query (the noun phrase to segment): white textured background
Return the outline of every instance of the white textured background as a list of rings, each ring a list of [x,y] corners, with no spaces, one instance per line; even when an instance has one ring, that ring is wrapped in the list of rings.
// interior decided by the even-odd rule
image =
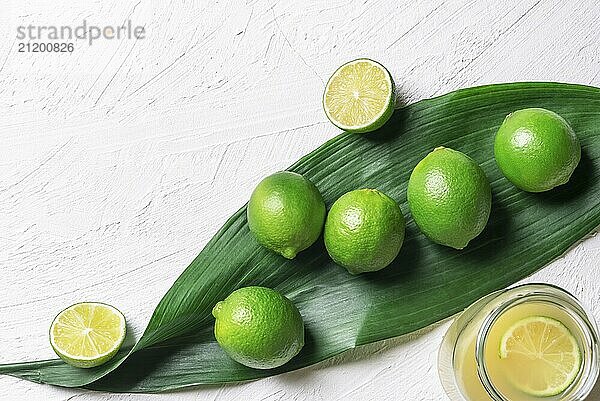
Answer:
[[[0,4],[0,363],[54,357],[47,341],[47,329],[53,316],[64,307],[80,300],[99,300],[118,306],[138,333],[143,329],[157,301],[229,215],[242,206],[261,177],[283,168],[339,132],[326,119],[320,105],[324,82],[339,64],[364,55],[375,59],[390,68],[403,98],[411,102],[463,87],[487,83],[522,80],[548,80],[600,85],[600,5],[594,0],[416,1],[302,1],[248,0],[244,2],[120,0],[94,1],[11,1]],[[247,384],[195,389],[163,395],[111,395],[39,385],[0,376],[0,400],[164,400],[387,400],[445,400],[436,372],[436,352],[447,323],[413,340],[397,339],[361,348],[311,368]],[[72,54],[17,54],[16,25],[79,25],[83,19],[98,25],[120,25],[126,18],[148,30],[145,40],[99,40],[91,46],[78,41]],[[599,280],[600,240],[594,236],[531,279],[563,285],[590,306],[600,320],[600,285]],[[589,400],[600,400],[600,388]]]

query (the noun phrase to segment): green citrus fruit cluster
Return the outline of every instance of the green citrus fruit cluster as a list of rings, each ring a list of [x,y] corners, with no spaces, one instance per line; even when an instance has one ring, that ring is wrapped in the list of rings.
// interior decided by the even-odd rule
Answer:
[[[391,264],[400,252],[405,236],[405,219],[397,201],[377,189],[358,189],[345,193],[336,200],[327,214],[324,200],[316,186],[300,174],[284,171],[264,178],[252,193],[247,209],[247,218],[250,231],[261,245],[289,259],[312,245],[324,231],[325,246],[330,257],[353,274],[378,271]],[[424,235],[436,243],[457,249],[463,249],[484,230],[491,212],[492,193],[490,184],[482,168],[470,157],[458,151],[439,146],[420,161],[410,175],[407,190],[408,205],[413,219]],[[259,369],[268,369],[281,366],[299,353],[304,344],[304,326],[301,314],[291,301],[280,293],[264,287],[246,287],[235,291],[213,308],[216,340],[231,358],[247,366]],[[500,169],[506,177],[519,188],[533,192],[546,191],[569,180],[581,157],[581,149],[574,131],[563,118],[548,110],[536,108],[516,111],[507,116],[496,135],[493,153]],[[342,66],[327,84],[324,103],[327,116],[337,125],[352,132],[367,132],[380,126],[391,115],[393,82],[386,69],[373,61],[361,59]]]
[[[371,189],[362,189],[347,193],[335,202],[327,216],[324,237],[327,250],[332,259],[353,274],[379,270],[390,264],[397,255],[404,239],[405,221],[399,206],[393,199],[377,190]],[[247,217],[250,230],[261,245],[291,260],[301,251],[313,244],[321,234],[326,216],[325,204],[317,188],[308,179],[297,173],[282,171],[267,177],[261,181],[251,195],[247,210]]]
[[[247,366],[259,369],[271,369],[282,365],[299,353],[304,344],[304,329],[302,316],[290,300],[274,290],[262,287],[245,287],[235,291],[213,308],[215,320],[215,336],[222,349],[234,360]],[[398,254],[404,238],[405,222],[399,206],[392,198],[375,189],[362,189],[347,193],[336,201],[328,214],[324,237],[327,250],[333,259],[353,274],[379,270],[390,264]],[[261,181],[253,192],[247,208],[247,217],[250,230],[261,245],[287,258],[293,258],[317,240],[323,228],[326,212],[322,197],[315,185],[299,174],[283,171],[267,177]]]
[[[413,219],[427,237],[437,243],[459,249],[463,248],[483,231],[489,217],[491,208],[491,189],[483,170],[471,158],[457,151],[441,147],[433,151],[417,164],[410,177],[407,193],[408,201]],[[530,108],[513,112],[507,116],[496,134],[494,145],[494,155],[498,166],[507,179],[520,189],[531,192],[543,192],[568,182],[581,158],[581,149],[578,139],[573,130],[565,120],[554,112],[539,108]]]

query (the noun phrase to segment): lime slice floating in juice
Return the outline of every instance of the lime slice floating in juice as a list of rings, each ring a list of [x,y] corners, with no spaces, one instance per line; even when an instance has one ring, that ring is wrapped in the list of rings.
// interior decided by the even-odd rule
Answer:
[[[535,316],[520,320],[510,327],[501,339],[500,348],[500,358],[513,365],[516,369],[507,369],[508,374],[515,372],[510,378],[511,382],[522,391],[533,396],[544,397],[556,395],[564,391],[575,379],[579,371],[581,363],[581,356],[577,341],[566,326],[554,319],[547,317]],[[523,374],[523,372],[530,372],[530,374]]]
[[[393,113],[395,101],[394,92],[394,83],[388,71],[380,63],[367,59],[358,59],[347,63],[338,68],[327,82],[323,98],[323,104],[326,115],[331,122],[338,127],[349,132],[363,133],[372,131],[380,127],[390,118]]]
[[[50,328],[50,341],[52,347],[59,357],[69,364],[80,368],[89,368],[101,365],[111,359],[117,352],[121,346],[126,336],[126,323],[123,314],[114,307],[100,303],[85,302],[72,305],[58,314],[55,318]]]

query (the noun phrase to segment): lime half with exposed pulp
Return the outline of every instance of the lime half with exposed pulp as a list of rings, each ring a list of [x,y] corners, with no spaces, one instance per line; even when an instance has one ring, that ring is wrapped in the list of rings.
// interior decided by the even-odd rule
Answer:
[[[357,59],[343,65],[336,70],[327,83],[323,97],[323,106],[328,119],[336,126],[348,132],[364,133],[376,130],[385,124],[393,113],[395,104],[394,83],[389,72],[381,64],[369,59]]]
[[[89,368],[101,365],[111,359],[117,352],[121,346],[126,336],[126,322],[123,314],[113,307],[102,303],[85,302],[73,305],[59,313],[55,318],[50,327],[50,344],[59,357],[69,364],[80,368]]]

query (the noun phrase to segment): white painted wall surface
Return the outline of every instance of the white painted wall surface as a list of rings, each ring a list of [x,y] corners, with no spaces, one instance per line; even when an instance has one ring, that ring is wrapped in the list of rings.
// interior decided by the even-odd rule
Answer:
[[[600,5],[594,0],[430,1],[426,0],[370,1],[162,1],[140,0],[73,1],[9,0],[0,4],[0,272],[0,363],[54,357],[46,339],[50,319],[66,305],[86,299],[105,301],[122,309],[138,334],[143,329],[157,301],[229,215],[242,206],[261,177],[281,169],[338,133],[322,113],[321,96],[325,80],[341,63],[360,56],[374,57],[389,68],[408,103],[471,85],[520,80],[548,80],[600,85]],[[194,389],[159,395],[106,394],[40,385],[0,376],[0,400],[341,400],[445,400],[436,372],[436,352],[447,323],[415,338],[391,340],[360,348],[310,368],[246,384]],[[21,25],[79,25],[85,18],[89,24],[118,25],[127,19],[147,29],[145,40],[99,40],[91,46],[76,41],[73,54],[17,54],[16,26]],[[600,239],[594,236],[530,279],[558,284],[578,295],[600,320]],[[589,400],[600,400],[600,387]]]

